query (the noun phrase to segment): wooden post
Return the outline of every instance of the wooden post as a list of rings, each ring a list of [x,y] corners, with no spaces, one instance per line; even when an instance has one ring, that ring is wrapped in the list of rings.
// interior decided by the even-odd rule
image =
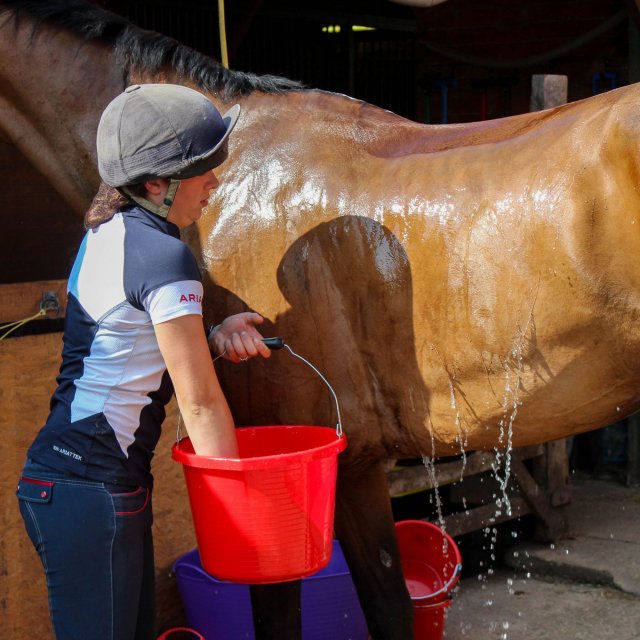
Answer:
[[[627,485],[632,486],[640,484],[640,415],[637,413],[627,418],[627,466],[626,481]]]
[[[537,480],[545,489],[551,507],[558,507],[570,503],[571,499],[569,480],[568,439],[563,439],[545,444],[545,455],[540,458],[534,473]],[[532,76],[532,89],[530,105],[530,111],[536,111],[556,107],[566,103],[568,98],[568,77],[563,75],[554,75],[542,74]]]
[[[532,88],[530,104],[530,111],[537,111],[552,108],[566,103],[568,94],[568,80],[567,76],[561,75],[537,74],[532,76]]]

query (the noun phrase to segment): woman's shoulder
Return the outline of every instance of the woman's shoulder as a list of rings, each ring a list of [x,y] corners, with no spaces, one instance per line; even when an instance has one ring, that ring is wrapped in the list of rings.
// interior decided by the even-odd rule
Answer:
[[[127,230],[125,241],[125,289],[130,290],[150,290],[167,283],[188,280],[201,280],[201,276],[195,257],[189,248],[173,231],[171,223],[162,220],[156,221],[152,219],[147,221],[143,218],[135,219],[125,215]]]

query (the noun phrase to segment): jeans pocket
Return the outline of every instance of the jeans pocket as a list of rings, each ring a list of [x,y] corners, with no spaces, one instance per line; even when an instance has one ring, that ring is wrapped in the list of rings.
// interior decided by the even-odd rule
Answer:
[[[37,512],[51,502],[55,484],[53,481],[43,480],[22,476],[19,481],[18,488],[16,493],[19,501],[20,512],[24,522],[27,533],[38,553],[41,553],[41,546],[43,541],[42,532],[38,522]]]
[[[111,489],[109,492],[113,500],[115,512],[117,516],[131,516],[143,513],[149,504],[150,496],[150,489],[143,487],[138,487],[132,491],[122,492]]]
[[[47,480],[32,478],[23,475],[18,482],[17,497],[21,500],[43,504],[51,502],[55,482]]]

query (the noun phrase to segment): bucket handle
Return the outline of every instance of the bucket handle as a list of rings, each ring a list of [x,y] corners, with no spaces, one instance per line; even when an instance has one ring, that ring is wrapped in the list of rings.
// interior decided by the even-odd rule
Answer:
[[[339,406],[338,399],[333,389],[325,377],[313,364],[303,357],[292,350],[290,346],[280,337],[266,338],[262,341],[272,350],[278,350],[284,347],[294,356],[300,359],[306,364],[319,376],[329,389],[334,399],[336,406],[337,415],[336,434],[339,439],[343,437],[343,431]],[[181,438],[181,415],[178,410],[178,418],[176,432],[176,441],[179,445]],[[214,361],[223,356],[224,352],[213,359]]]
[[[415,601],[430,600],[439,595],[443,593],[449,593],[453,585],[457,579],[462,570],[462,566],[459,562],[455,567],[452,575],[445,585],[438,590],[432,593],[425,596],[411,597]]]
[[[322,380],[326,384],[334,399],[336,406],[337,416],[336,433],[339,439],[343,437],[343,431],[340,413],[339,405],[337,397],[333,389],[323,374],[311,363],[306,359],[292,350],[288,344],[282,341],[282,346],[286,348],[294,356],[300,359],[312,369]]]

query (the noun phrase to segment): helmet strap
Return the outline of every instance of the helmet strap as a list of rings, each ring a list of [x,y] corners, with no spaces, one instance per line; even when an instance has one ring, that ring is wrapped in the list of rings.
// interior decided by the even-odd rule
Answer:
[[[163,200],[162,204],[158,205],[145,198],[132,193],[125,185],[119,188],[126,196],[144,208],[161,217],[166,219],[175,198],[176,193],[182,181],[170,178],[168,188]]]

